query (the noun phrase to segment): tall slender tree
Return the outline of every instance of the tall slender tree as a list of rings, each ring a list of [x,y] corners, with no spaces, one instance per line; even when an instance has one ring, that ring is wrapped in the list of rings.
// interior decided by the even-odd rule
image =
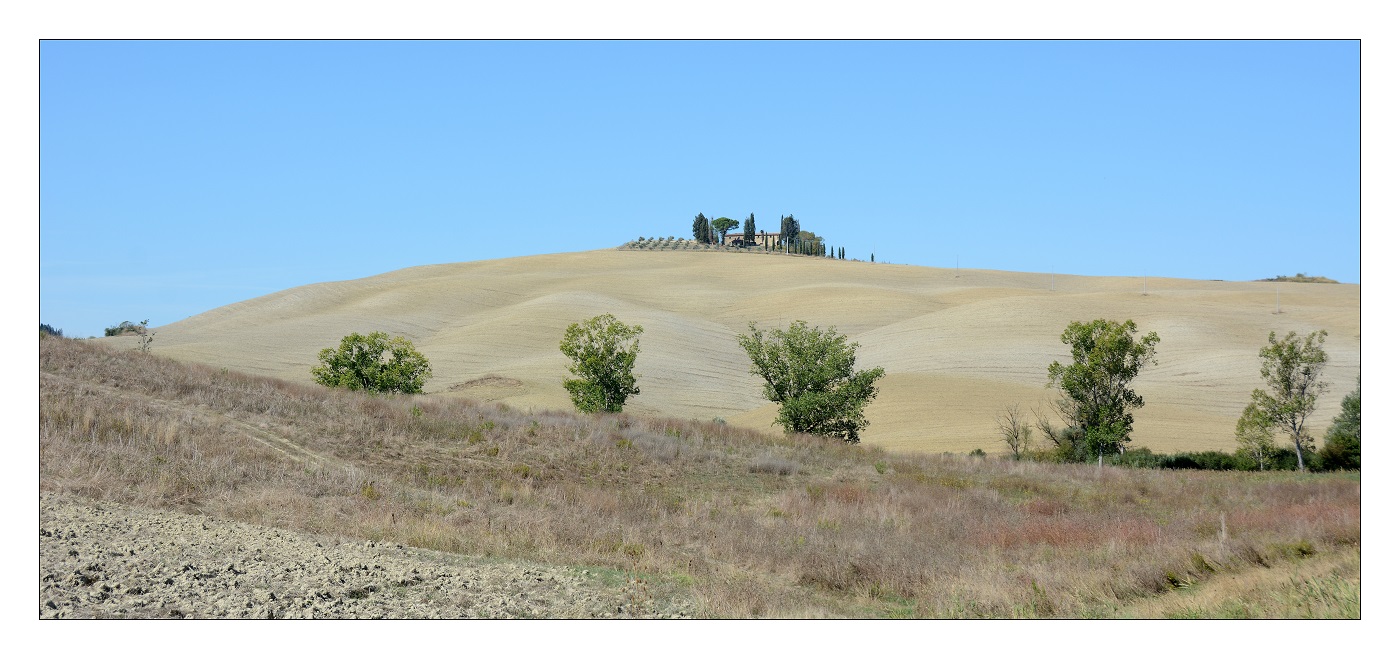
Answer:
[[[800,228],[800,222],[792,215],[790,214],[784,218],[783,230],[785,243],[795,244],[799,238]]]
[[[751,213],[745,221],[743,229],[744,235],[745,246],[754,245],[756,244],[756,223],[754,214]]]
[[[1133,321],[1116,322],[1100,318],[1087,323],[1071,322],[1061,336],[1061,341],[1071,348],[1072,362],[1062,365],[1058,360],[1049,365],[1047,387],[1056,387],[1064,394],[1055,406],[1074,437],[1069,457],[1081,461],[1097,454],[1102,465],[1102,454],[1121,451],[1129,441],[1134,419],[1131,411],[1144,406],[1143,398],[1129,387],[1144,365],[1155,364],[1155,348],[1160,339],[1155,332],[1149,332],[1140,339],[1135,336],[1137,329]]]
[[[695,240],[700,243],[709,243],[710,227],[710,221],[701,213],[694,218],[693,227],[693,235]]]
[[[1307,418],[1315,410],[1317,399],[1329,386],[1320,380],[1321,373],[1329,358],[1321,346],[1327,336],[1326,330],[1317,330],[1302,337],[1291,331],[1280,341],[1273,331],[1268,335],[1268,344],[1259,351],[1262,367],[1260,373],[1268,388],[1253,390],[1250,403],[1245,412],[1245,418],[1255,414],[1263,419],[1259,422],[1273,429],[1286,432],[1293,445],[1299,471],[1306,471],[1305,454],[1314,450],[1314,440],[1304,425]]]

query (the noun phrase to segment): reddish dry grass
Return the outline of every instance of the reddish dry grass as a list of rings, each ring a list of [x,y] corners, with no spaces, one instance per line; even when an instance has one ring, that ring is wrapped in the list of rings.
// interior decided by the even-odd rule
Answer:
[[[558,413],[521,414],[502,406],[423,397],[374,397],[237,374],[69,340],[43,340],[40,347],[40,488],[152,506],[176,508],[279,527],[386,540],[443,550],[628,569],[690,582],[708,614],[723,617],[794,617],[893,615],[948,617],[1036,617],[1112,615],[1126,605],[1222,571],[1360,543],[1359,484],[1355,476],[1144,471],[944,456],[898,455],[804,436],[776,437],[702,422]]]

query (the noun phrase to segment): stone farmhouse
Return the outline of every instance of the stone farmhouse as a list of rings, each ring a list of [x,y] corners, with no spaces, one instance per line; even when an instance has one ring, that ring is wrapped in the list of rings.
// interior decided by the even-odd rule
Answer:
[[[780,234],[776,232],[756,231],[754,241],[746,244],[744,240],[744,235],[742,230],[737,230],[726,235],[723,244],[732,247],[761,246],[774,246],[778,244]]]

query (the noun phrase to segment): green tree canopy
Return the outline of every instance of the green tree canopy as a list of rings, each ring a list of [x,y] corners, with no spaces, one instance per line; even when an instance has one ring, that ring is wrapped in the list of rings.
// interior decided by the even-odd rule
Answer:
[[[800,223],[793,215],[788,215],[781,218],[779,232],[781,240],[785,246],[791,246],[797,241],[800,230]]]
[[[427,359],[404,337],[389,337],[385,332],[373,332],[368,335],[353,333],[343,338],[338,348],[325,348],[319,354],[319,365],[311,369],[315,382],[326,386],[385,393],[421,393],[425,382],[431,375],[431,368]]]
[[[1314,442],[1304,426],[1307,418],[1315,409],[1318,396],[1326,390],[1327,384],[1320,381],[1321,372],[1329,358],[1321,347],[1327,335],[1326,330],[1317,330],[1302,338],[1291,331],[1280,341],[1274,332],[1270,332],[1267,345],[1260,350],[1261,368],[1260,373],[1268,389],[1254,389],[1251,395],[1251,404],[1271,428],[1281,430],[1288,434],[1293,443],[1299,471],[1306,471],[1304,453],[1314,450]]]
[[[1237,422],[1236,431],[1236,439],[1240,450],[1252,460],[1258,462],[1261,472],[1265,469],[1266,462],[1275,451],[1274,432],[1273,426],[1254,403],[1249,403]]]
[[[1345,397],[1342,402],[1342,409],[1326,433],[1324,447],[1318,454],[1323,467],[1327,469],[1360,469],[1361,446],[1360,442],[1361,424],[1360,378],[1358,376],[1356,389]]]
[[[121,336],[129,334],[138,334],[141,328],[139,324],[128,321],[123,321],[117,325],[105,328],[104,332],[104,336]]]
[[[643,332],[642,326],[626,326],[611,314],[602,314],[581,323],[573,323],[566,330],[560,349],[571,361],[569,370],[576,378],[565,378],[564,385],[576,409],[584,413],[605,412],[620,412],[628,396],[640,393],[632,372],[639,350],[638,336]]]
[[[859,432],[870,425],[863,415],[863,409],[879,392],[873,383],[885,374],[880,367],[861,371],[854,371],[856,343],[847,344],[847,339],[833,328],[808,327],[806,321],[794,321],[788,329],[758,330],[755,323],[749,324],[749,333],[738,335],[739,342],[752,361],[751,373],[764,379],[764,395],[781,406],[775,424],[782,424],[786,431],[839,437],[850,443],[859,442]]]
[[[710,242],[710,227],[709,220],[701,213],[694,218],[693,227],[693,236],[696,241],[703,244]]]
[[[738,221],[725,217],[720,217],[711,221],[711,225],[716,233],[720,235],[720,244],[723,244],[728,232],[739,226]]]
[[[1146,363],[1155,363],[1155,347],[1160,339],[1154,331],[1135,339],[1136,325],[1130,320],[1120,323],[1099,318],[1088,323],[1072,322],[1062,334],[1061,341],[1070,346],[1072,363],[1062,365],[1057,360],[1048,367],[1049,387],[1058,387],[1063,395],[1057,406],[1060,416],[1071,429],[1073,459],[1087,459],[1095,455],[1120,451],[1129,440],[1134,419],[1131,410],[1144,406],[1143,399],[1128,386]]]

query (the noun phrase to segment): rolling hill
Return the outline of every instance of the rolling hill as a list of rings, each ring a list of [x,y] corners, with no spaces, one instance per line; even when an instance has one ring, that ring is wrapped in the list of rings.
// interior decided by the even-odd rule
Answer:
[[[629,413],[699,419],[723,418],[728,424],[766,431],[775,415],[735,338],[752,321],[761,327],[784,326],[796,318],[835,328],[860,344],[858,367],[883,366],[886,370],[863,442],[896,450],[1001,452],[993,418],[1009,404],[1047,409],[1046,366],[1069,355],[1059,336],[1070,321],[1134,319],[1141,331],[1160,334],[1156,365],[1145,368],[1136,386],[1147,406],[1137,412],[1133,444],[1159,451],[1234,449],[1234,423],[1260,379],[1257,353],[1270,332],[1328,330],[1326,381],[1332,383],[1309,424],[1319,438],[1360,374],[1360,285],[1069,276],[1049,274],[934,268],[755,254],[601,250],[409,268],[357,280],[306,285],[222,307],[161,327],[152,351],[171,357],[307,383],[319,349],[335,345],[345,333],[381,330],[406,336],[431,360],[434,371],[427,393],[499,402],[525,410],[566,409],[570,405],[561,384],[567,363],[557,348],[567,324],[606,312],[644,328],[637,368],[641,394],[627,401]],[[135,344],[130,336],[98,341]]]

